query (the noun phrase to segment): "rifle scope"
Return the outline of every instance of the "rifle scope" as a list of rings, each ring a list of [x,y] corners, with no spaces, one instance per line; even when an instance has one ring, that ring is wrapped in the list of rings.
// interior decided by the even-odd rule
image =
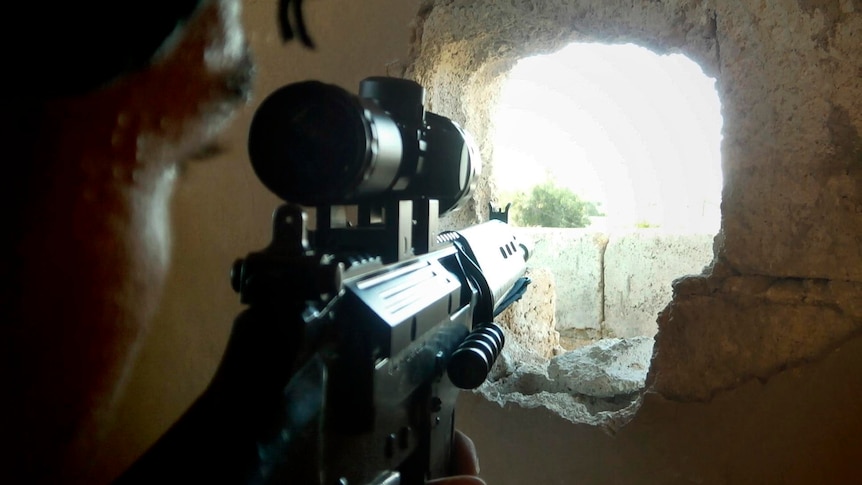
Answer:
[[[454,121],[424,110],[424,88],[413,81],[383,77],[372,77],[361,81],[358,97],[339,87],[315,81],[304,81],[280,88],[265,99],[256,111],[250,127],[248,149],[251,164],[262,183],[283,200],[307,206],[343,205],[426,198],[439,200],[440,214],[456,209],[474,190],[481,164],[478,151],[468,134]]]

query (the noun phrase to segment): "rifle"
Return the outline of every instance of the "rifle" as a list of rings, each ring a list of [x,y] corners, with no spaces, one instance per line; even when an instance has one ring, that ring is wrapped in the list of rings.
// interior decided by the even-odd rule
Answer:
[[[236,262],[231,273],[232,285],[248,308],[237,317],[224,358],[211,384],[180,420],[115,483],[192,482],[196,483],[417,484],[449,473],[456,398],[460,389],[474,389],[484,382],[504,344],[503,331],[492,319],[524,292],[529,281],[524,275],[528,249],[502,220],[492,220],[463,230],[439,232],[439,217],[470,198],[481,163],[469,135],[451,120],[424,110],[424,88],[409,80],[370,77],[361,83],[359,97],[333,85],[310,81],[284,86],[265,99],[254,115],[249,134],[249,158],[261,182],[287,202],[274,211],[272,244]],[[309,231],[307,207],[315,207],[315,229]]]

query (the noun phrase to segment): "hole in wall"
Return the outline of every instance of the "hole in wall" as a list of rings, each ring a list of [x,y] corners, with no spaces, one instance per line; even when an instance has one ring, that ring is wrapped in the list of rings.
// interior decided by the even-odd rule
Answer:
[[[534,280],[532,300],[505,316],[509,329],[521,337],[496,369],[494,391],[529,406],[538,400],[574,421],[605,424],[635,412],[649,367],[658,313],[671,301],[673,279],[702,272],[713,260],[712,241],[719,229],[721,188],[720,147],[722,122],[715,80],[706,76],[696,63],[679,54],[661,56],[640,46],[575,43],[553,54],[522,58],[509,73],[493,116],[493,174],[499,205],[513,202],[511,217],[521,236],[535,241],[529,271]],[[530,321],[553,322],[549,325],[530,328]]]
[[[721,172],[720,167],[721,114],[713,79],[706,76],[695,62],[680,54],[660,55],[634,44],[615,45],[574,43],[553,54],[523,58],[513,67],[504,83],[496,112],[492,117],[494,124],[492,165],[499,198],[512,198],[513,194],[547,182],[572,191],[593,207],[586,225],[595,231],[622,231],[643,228],[660,228],[673,233],[716,233],[720,223]],[[526,226],[549,221],[532,219]]]

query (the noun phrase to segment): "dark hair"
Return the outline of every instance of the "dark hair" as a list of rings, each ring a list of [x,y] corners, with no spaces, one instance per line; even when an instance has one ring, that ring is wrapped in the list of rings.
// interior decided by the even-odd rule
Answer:
[[[5,59],[0,60],[7,64],[4,85],[8,83],[9,95],[44,98],[82,94],[105,85],[121,75],[144,67],[172,33],[182,26],[204,0],[147,0],[143,1],[115,0],[21,0],[4,9],[6,27],[2,36]]]

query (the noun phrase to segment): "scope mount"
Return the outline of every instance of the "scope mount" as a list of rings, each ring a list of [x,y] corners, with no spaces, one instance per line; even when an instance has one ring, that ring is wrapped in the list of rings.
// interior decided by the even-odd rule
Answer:
[[[422,198],[414,200],[391,200],[379,204],[361,203],[355,206],[357,211],[356,224],[339,227],[333,227],[333,206],[316,206],[316,229],[313,235],[315,249],[335,253],[346,251],[368,252],[380,257],[385,264],[404,260],[414,256],[429,253],[438,247],[437,235],[439,231],[439,200]]]

